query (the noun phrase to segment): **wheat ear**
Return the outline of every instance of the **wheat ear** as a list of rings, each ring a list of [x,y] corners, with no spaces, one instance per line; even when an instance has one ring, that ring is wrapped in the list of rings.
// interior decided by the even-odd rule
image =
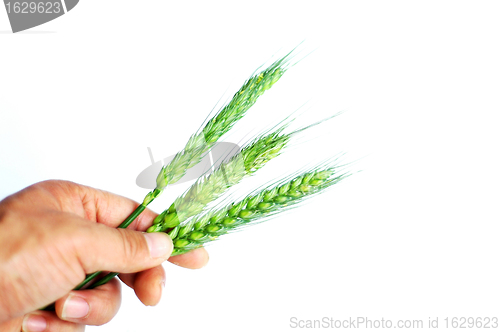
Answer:
[[[207,122],[203,129],[191,136],[183,150],[176,154],[173,160],[167,165],[163,166],[158,175],[156,181],[156,188],[145,197],[144,204],[148,204],[161,193],[168,184],[173,184],[182,178],[188,169],[196,165],[219,138],[229,131],[237,121],[241,119],[255,102],[281,78],[287,69],[287,59],[291,52],[282,58],[273,63],[266,69],[246,80],[242,87],[236,92],[230,102],[225,106],[213,117]]]
[[[231,204],[223,208],[192,218],[184,224],[168,234],[174,241],[174,248],[172,256],[182,254],[199,247],[218,238],[218,236],[240,229],[245,226],[264,221],[277,214],[281,213],[310,198],[323,192],[328,188],[350,175],[347,173],[337,174],[336,167],[319,167],[303,173],[296,177],[284,179],[276,185],[266,188],[248,196],[242,200]]]

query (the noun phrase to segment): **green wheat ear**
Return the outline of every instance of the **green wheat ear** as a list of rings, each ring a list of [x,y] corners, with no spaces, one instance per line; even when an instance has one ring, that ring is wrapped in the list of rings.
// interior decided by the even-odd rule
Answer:
[[[244,178],[251,175],[261,168],[268,162],[278,156],[282,150],[287,144],[294,133],[282,134],[286,124],[273,132],[260,135],[248,144],[238,153],[226,162],[222,163],[212,174],[200,177],[189,189],[186,193],[177,198],[171,206],[156,217],[152,225],[146,232],[157,232],[176,227],[186,219],[202,212],[208,204],[220,197],[228,188],[237,184]]]
[[[337,174],[337,166],[317,167],[292,178],[282,179],[277,185],[271,186],[249,195],[242,200],[231,204],[221,209],[212,211],[192,218],[185,223],[171,230],[169,234],[174,241],[174,249],[172,256],[179,255],[200,247],[204,244],[215,240],[221,235],[240,229],[245,226],[261,222],[290,209],[310,198],[322,193],[327,189],[350,175],[349,173]]]
[[[163,166],[158,175],[156,181],[156,188],[146,196],[143,204],[147,205],[162,192],[168,184],[172,184],[180,180],[184,175],[188,169],[198,164],[204,155],[213,145],[217,140],[231,129],[237,121],[241,119],[249,109],[265,91],[269,90],[283,75],[287,71],[288,57],[293,51],[282,58],[278,60],[261,72],[250,77],[234,95],[229,103],[216,113],[217,114],[208,121],[202,130],[191,136],[183,150],[177,153],[172,161],[167,165]]]

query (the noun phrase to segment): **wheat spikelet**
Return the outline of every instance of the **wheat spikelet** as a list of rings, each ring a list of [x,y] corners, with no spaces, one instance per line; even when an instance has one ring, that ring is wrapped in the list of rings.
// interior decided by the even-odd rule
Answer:
[[[219,236],[238,229],[244,226],[264,221],[275,215],[285,211],[324,191],[328,188],[350,175],[347,173],[337,174],[335,165],[328,167],[318,167],[303,173],[296,177],[284,179],[276,185],[266,188],[248,196],[242,200],[218,210],[214,210],[202,215],[192,218],[185,223],[174,228],[168,233],[174,241],[174,250],[171,256],[182,254],[199,247],[208,242],[215,240]]]

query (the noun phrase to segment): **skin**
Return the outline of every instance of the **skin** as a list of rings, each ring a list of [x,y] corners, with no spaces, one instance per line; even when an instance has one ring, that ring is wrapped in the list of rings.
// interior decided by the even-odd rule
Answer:
[[[153,238],[147,239],[144,232],[152,223],[157,214],[147,209],[126,229],[115,229],[137,206],[137,202],[111,193],[65,181],[45,181],[33,185],[4,199],[0,204],[0,331],[29,331],[34,321],[45,321],[46,329],[36,331],[83,331],[86,325],[101,325],[110,321],[118,311],[121,301],[121,282],[116,278],[106,284],[91,290],[72,291],[84,278],[86,274],[98,271],[119,271],[121,281],[135,290],[136,295],[145,305],[153,306],[159,303],[165,281],[165,272],[161,265],[167,259],[174,264],[191,269],[202,268],[208,261],[208,254],[203,248],[181,255],[169,258],[172,248],[172,242],[167,234],[155,233]],[[71,302],[86,303],[87,312],[80,318],[72,318]],[[55,312],[37,310],[55,301]]]

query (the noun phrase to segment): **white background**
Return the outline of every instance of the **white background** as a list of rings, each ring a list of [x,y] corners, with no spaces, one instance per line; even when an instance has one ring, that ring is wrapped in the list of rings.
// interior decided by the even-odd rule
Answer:
[[[23,33],[12,34],[5,11],[0,11],[0,199],[38,181],[53,178],[71,180],[141,200],[147,191],[135,185],[135,178],[150,162],[146,147],[151,147],[157,160],[179,151],[221,96],[228,98],[255,69],[300,44],[298,60],[314,50],[287,73],[234,129],[235,138],[267,127],[308,102],[297,122],[302,125],[342,110],[346,112],[310,134],[314,139],[291,149],[265,170],[276,177],[308,160],[346,152],[345,161],[359,160],[351,169],[361,171],[293,213],[228,237],[209,247],[211,262],[203,269],[191,272],[167,263],[167,289],[159,306],[145,308],[127,288],[121,310],[111,323],[87,331],[290,331],[290,317],[303,320],[324,318],[417,319],[456,317],[499,316],[500,276],[499,210],[500,164],[498,155],[500,96],[500,5],[494,1],[367,1],[263,2],[82,0],[69,14]],[[187,187],[173,186],[152,208],[158,212]]]

